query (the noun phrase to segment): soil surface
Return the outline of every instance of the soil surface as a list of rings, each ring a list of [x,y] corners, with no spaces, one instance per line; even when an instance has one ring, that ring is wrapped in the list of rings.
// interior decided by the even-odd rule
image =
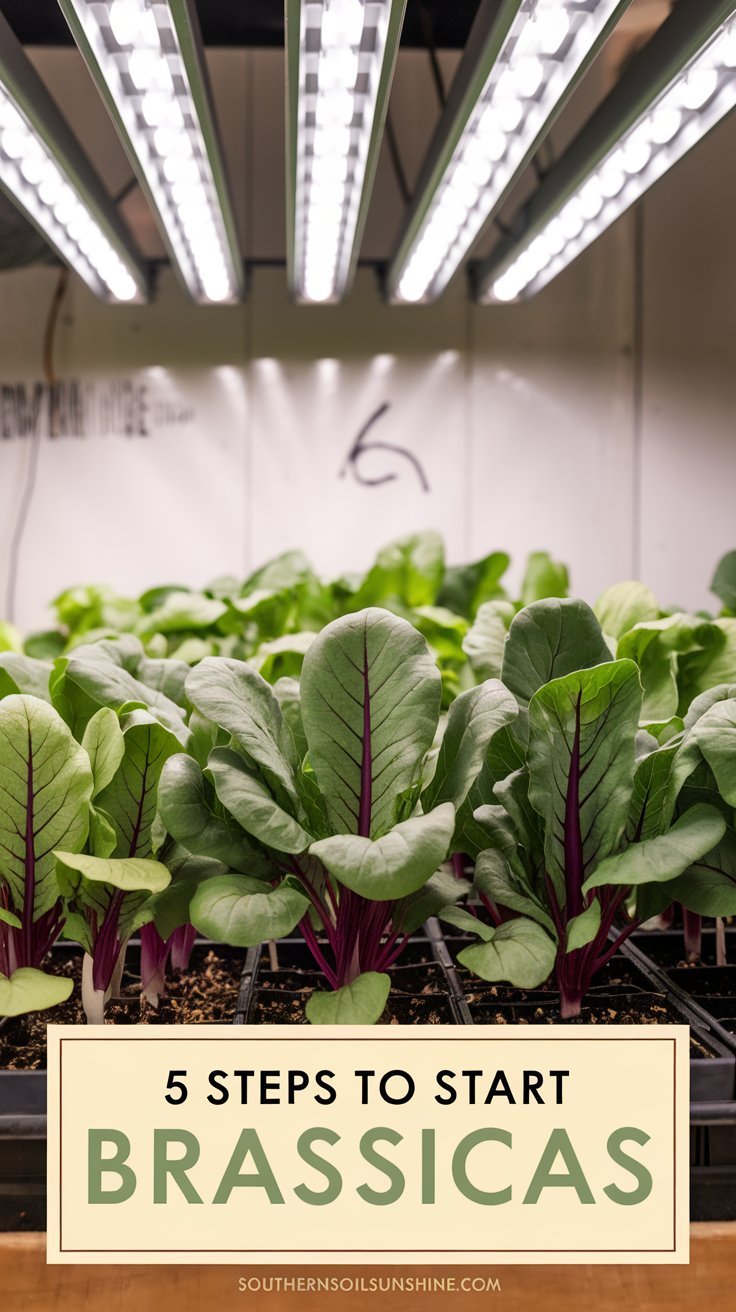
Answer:
[[[215,949],[195,948],[189,970],[168,978],[166,996],[161,999],[158,1011],[140,996],[140,981],[130,972],[125,972],[121,999],[109,1002],[104,1015],[107,1025],[231,1023],[235,1013],[242,962],[239,953],[231,959],[219,956]],[[14,1019],[0,1030],[0,1069],[46,1069],[46,1027],[49,1022],[60,1024],[85,1024],[85,1018],[81,1002],[81,953],[52,962],[52,973],[74,978],[75,989],[68,1001],[50,1010]]]

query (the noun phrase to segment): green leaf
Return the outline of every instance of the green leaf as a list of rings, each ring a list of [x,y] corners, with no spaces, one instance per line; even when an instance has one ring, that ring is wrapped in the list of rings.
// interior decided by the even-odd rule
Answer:
[[[537,988],[547,980],[554,966],[556,954],[556,945],[538,924],[526,919],[514,919],[496,928],[490,941],[466,947],[458,955],[458,961],[480,978],[488,982],[508,982],[520,988]]]
[[[468,895],[472,886],[465,880],[459,879],[448,869],[442,868],[432,875],[419,892],[402,902],[395,912],[394,921],[394,928],[399,929],[402,934],[413,934],[431,917],[435,915],[455,901]]]
[[[301,682],[302,715],[311,761],[333,825],[338,832],[378,837],[393,825],[401,795],[410,788],[434,737],[440,713],[441,677],[423,637],[409,624],[381,609],[369,609],[336,621],[323,630],[305,657]]]
[[[219,748],[211,754],[208,766],[218,798],[227,811],[237,820],[244,830],[266,846],[278,852],[295,853],[304,852],[313,839],[301,824],[276,803],[264,783],[250,774],[243,759],[235,752],[226,748]]]
[[[354,604],[357,609],[397,600],[410,608],[435,604],[444,577],[444,545],[440,535],[432,530],[392,542],[380,551],[373,566],[366,576],[356,596]]]
[[[73,979],[52,976],[33,968],[19,968],[8,978],[0,973],[0,1017],[14,1017],[32,1012],[49,1009],[67,1000],[73,991]]]
[[[510,625],[516,613],[513,605],[506,601],[487,601],[480,606],[473,624],[463,642],[462,646],[477,680],[500,677],[506,640]]]
[[[494,935],[494,929],[462,907],[449,906],[442,909],[439,913],[439,918],[444,922],[464,932],[472,934],[483,942],[490,942]]]
[[[88,844],[91,850],[91,854],[97,857],[107,858],[113,855],[118,841],[116,830],[109,816],[101,809],[91,805],[89,821],[89,840]]]
[[[16,628],[11,624],[0,620],[0,653],[11,652],[21,653],[23,649],[23,642],[20,634]]]
[[[493,849],[487,849],[479,854],[476,864],[474,886],[499,907],[518,912],[539,924],[551,934],[555,934],[554,922],[537,895],[519,860],[513,855]]]
[[[731,611],[736,611],[736,550],[726,553],[720,560],[713,577],[710,587],[711,592],[718,596],[726,608]]]
[[[374,901],[394,901],[418,891],[446,858],[455,825],[455,812],[451,803],[444,803],[426,814],[416,816],[395,826],[390,832],[375,840],[354,835],[338,835],[319,840],[311,845],[309,854],[319,859],[331,875],[342,884],[364,897]]]
[[[90,719],[82,739],[82,745],[89,757],[94,781],[93,798],[111,783],[125,755],[125,740],[118,716],[111,708],[103,707]]]
[[[302,667],[304,657],[312,644],[316,636],[315,632],[298,632],[284,635],[259,645],[251,659],[251,663],[270,684],[274,685],[277,679],[287,677],[298,680]]]
[[[678,798],[685,782],[692,773],[697,763],[697,753],[684,749],[680,738],[652,752],[636,764],[627,829],[629,841],[652,838],[665,832],[671,824]]]
[[[22,926],[22,923],[18,916],[6,909],[0,906],[0,922],[8,925],[19,930]]]
[[[34,659],[29,655],[10,650],[0,653],[0,697],[18,693],[31,695],[45,701],[50,702],[49,682],[52,666],[50,661]]]
[[[388,998],[391,984],[390,977],[385,973],[367,972],[357,977],[352,983],[332,992],[315,992],[308,999],[305,1010],[308,1021],[316,1025],[364,1025],[375,1024],[383,1014]]]
[[[594,609],[604,634],[617,640],[638,624],[659,619],[659,606],[656,598],[649,588],[640,582],[630,581],[614,585],[602,593],[595,605]]]
[[[619,847],[628,815],[634,774],[634,746],[641,702],[641,691],[636,664],[629,661],[617,661],[572,673],[549,683],[534,696],[529,707],[530,734],[528,760],[530,801],[544,821],[546,869],[559,892],[572,882],[576,888],[593,861],[599,862]],[[575,850],[574,860],[566,851],[566,838]]]
[[[721,840],[726,831],[725,820],[715,809],[700,803],[689,809],[665,834],[633,844],[622,852],[609,856],[601,862],[585,881],[583,891],[604,886],[634,886],[647,883],[659,883],[675,879],[694,863],[712,851]]]
[[[593,941],[600,929],[601,921],[601,907],[598,899],[594,898],[585,911],[567,921],[565,951],[570,952],[583,948]]]
[[[563,598],[567,596],[569,580],[567,567],[560,562],[554,561],[547,552],[531,552],[527,559],[526,568],[521,590],[521,605],[525,607],[540,600],[548,598]]]
[[[478,614],[483,604],[504,598],[505,593],[500,581],[510,564],[510,557],[505,552],[495,552],[471,564],[446,568],[443,582],[437,599],[439,604],[464,617],[471,618]]]
[[[167,855],[166,863],[172,877],[169,885],[161,892],[153,896],[145,906],[161,937],[166,940],[181,926],[191,922],[190,907],[196,891],[206,880],[226,875],[228,871],[222,862],[204,857],[191,855],[178,846]]]
[[[178,740],[149,711],[137,710],[124,715],[122,723],[124,750],[122,762],[109,784],[98,796],[97,802],[109,818],[116,832],[117,840],[114,856],[119,857],[149,857],[152,851],[152,827],[156,816],[158,784],[166,759],[180,750]]]
[[[190,673],[187,683],[187,696],[200,713],[227,731],[248,759],[262,774],[266,782],[275,789],[282,805],[297,803],[292,738],[283,720],[279,704],[269,684],[248,663],[228,658],[217,657],[205,659]]]
[[[502,680],[522,705],[526,705],[541,686],[577,670],[585,669],[609,662],[612,657],[593,611],[586,603],[578,599],[550,599],[535,602],[519,612],[511,624],[504,653]]]
[[[481,771],[491,740],[496,733],[516,719],[519,710],[515,699],[498,679],[490,679],[479,686],[461,694],[450,707],[433,778],[422,794],[422,806],[425,811],[441,802],[451,802],[457,809],[461,806]]]
[[[0,842],[2,846],[2,877],[9,887],[14,910],[23,912],[29,874],[34,882],[34,920],[50,909],[59,896],[52,848],[61,844],[73,851],[82,848],[87,837],[89,808],[93,784],[87,753],[73,740],[70,731],[50,705],[31,696],[11,695],[0,701]]]
[[[262,883],[241,875],[228,875],[209,879],[198,888],[191,901],[190,912],[191,921],[200,932],[215,940],[239,947],[256,946],[265,941],[282,937],[290,933],[304,916],[309,906],[309,900],[294,888],[284,884],[264,893]]]
[[[90,719],[102,705],[118,711],[128,703],[147,707],[166,728],[177,737],[182,746],[186,746],[188,737],[181,707],[164,691],[160,691],[156,685],[168,683],[180,687],[181,670],[187,672],[187,666],[179,667],[177,662],[151,661],[146,658],[140,641],[132,635],[128,634],[111,641],[101,641],[81,646],[56,661],[50,685],[53,704],[80,739]],[[167,676],[164,671],[173,666],[177,668]]]
[[[736,807],[736,698],[715,702],[696,722],[691,729],[688,741],[697,747],[712,771],[722,797],[731,807]]]
[[[54,854],[57,860],[59,881],[65,896],[72,897],[77,893],[82,879],[90,883],[107,885],[127,893],[144,892],[152,894],[158,893],[168,886],[171,877],[167,868],[157,861],[138,858],[106,859],[56,850]]]
[[[681,876],[664,886],[667,896],[667,902],[678,901],[690,910],[700,915],[728,917],[736,914],[736,839],[732,829],[727,829],[722,840],[707,854],[695,863]]]
[[[182,592],[170,591],[160,605],[142,619],[136,629],[141,635],[156,633],[174,633],[192,630],[203,630],[213,628],[227,612],[227,608],[221,601],[210,598],[200,593],[184,591]]]
[[[721,618],[710,624],[703,624],[698,632],[700,647],[686,653],[679,659],[680,712],[684,714],[691,703],[698,695],[720,684],[733,682],[736,669],[736,618]]]
[[[182,753],[171,756],[166,762],[159,781],[158,796],[159,815],[168,833],[195,856],[210,857],[224,864],[232,870],[260,878],[268,876],[270,867],[263,854],[248,841],[241,827],[228,817],[217,815],[215,808],[215,791],[196,762]],[[238,769],[243,766],[238,757]]]

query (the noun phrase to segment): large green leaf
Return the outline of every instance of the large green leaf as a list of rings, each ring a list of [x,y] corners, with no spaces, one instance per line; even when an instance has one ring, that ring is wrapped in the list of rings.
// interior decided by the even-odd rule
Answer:
[[[629,661],[615,661],[571,674],[546,684],[533,698],[529,706],[530,736],[528,753],[529,795],[532,804],[544,821],[546,869],[560,895],[564,889],[569,916],[580,913],[580,888],[589,872],[620,845],[628,814],[634,774],[634,747],[642,696],[636,664]]]
[[[616,584],[609,588],[598,598],[594,610],[604,633],[612,638],[617,640],[639,623],[656,620],[659,615],[659,607],[656,597],[650,589],[640,582],[628,581]]]
[[[166,853],[166,866],[171,874],[171,882],[165,889],[151,898],[147,908],[162,939],[167,940],[175,930],[191,921],[190,905],[196,891],[206,880],[227,875],[227,867],[219,861],[185,852],[182,848],[176,846]]]
[[[352,1025],[375,1024],[380,1018],[385,1008],[390,990],[390,977],[386,974],[375,972],[367,972],[357,977],[352,983],[332,992],[314,992],[308,1000],[305,1009],[308,1022],[317,1025]]]
[[[68,999],[73,989],[73,979],[52,976],[33,968],[22,968],[17,970],[8,978],[0,973],[0,1017],[13,1017],[54,1007]]]
[[[312,764],[336,831],[378,837],[393,825],[400,795],[410,787],[434,738],[439,715],[441,690],[439,673],[425,641],[410,624],[383,610],[369,609],[334,622],[322,631],[305,658],[301,682],[302,716]]]
[[[219,747],[211,754],[208,767],[218,798],[229,814],[235,818],[245,831],[273,850],[289,853],[303,852],[312,841],[312,837],[301,824],[278,804],[262,781],[250,774],[245,762],[234,750]]]
[[[195,707],[205,716],[228,732],[248,759],[260,772],[265,780],[276,792],[282,804],[298,802],[294,774],[293,740],[284,722],[279,704],[269,684],[248,663],[228,658],[207,658],[190,673],[187,683],[187,695]]]
[[[488,941],[469,946],[458,953],[458,961],[480,978],[488,982],[508,982],[520,988],[537,988],[547,980],[554,966],[557,946],[540,925],[530,920],[521,918],[506,922],[493,931]]]
[[[512,694],[496,679],[490,679],[477,687],[460,694],[450,708],[432,780],[422,793],[422,804],[425,811],[441,802],[450,802],[457,808],[461,806],[481,771],[492,738],[500,730],[515,720],[518,714],[518,705]]]
[[[97,803],[110,819],[116,831],[117,841],[114,853],[116,857],[149,857],[152,851],[152,827],[156,816],[159,779],[166,760],[180,749],[177,739],[149,711],[137,710],[124,715],[122,723],[125,756],[108,786],[99,793]]]
[[[88,815],[93,786],[92,774],[86,752],[74,741],[69,730],[54,709],[45,702],[29,696],[11,695],[0,701],[0,878],[9,886],[13,908],[20,913],[28,896],[33,896],[33,919],[52,908],[58,897],[53,849],[60,845],[79,851],[88,836]]]
[[[195,856],[210,857],[225,864],[230,869],[259,878],[266,877],[269,872],[269,864],[263,854],[248,841],[242,828],[226,815],[218,815],[215,808],[215,794],[213,786],[207,781],[197,762],[184,754],[170,756],[165,764],[159,781],[158,796],[159,815],[168,833]]]
[[[190,905],[190,920],[200,932],[216,940],[240,947],[258,946],[263,941],[280,938],[291,932],[303,917],[309,906],[308,899],[295,888],[285,883],[264,893],[262,882],[240,875],[227,875],[206,880],[196,891]]]
[[[610,661],[611,655],[593,611],[585,602],[575,599],[548,598],[534,603],[521,610],[511,624],[504,653],[501,679],[524,706],[541,686],[577,670],[590,668]]]
[[[642,718],[647,721],[664,721],[676,713],[680,702],[677,679],[679,658],[683,653],[700,648],[700,643],[714,641],[713,625],[697,617],[678,612],[660,619],[638,623],[621,637],[617,650],[618,658],[635,660],[639,666],[643,692]]]
[[[583,891],[609,885],[628,886],[669,881],[678,877],[693,864],[711,852],[722,839],[726,831],[725,820],[715,809],[701,804],[691,808],[665,833],[644,841],[632,844],[622,852],[608,856],[596,866],[583,885]]]
[[[390,832],[375,840],[354,835],[335,835],[312,844],[310,854],[319,859],[331,875],[341,883],[365,898],[376,901],[393,901],[417,892],[446,859],[455,824],[455,812],[451,803],[444,803],[426,814],[416,816],[395,826]]]

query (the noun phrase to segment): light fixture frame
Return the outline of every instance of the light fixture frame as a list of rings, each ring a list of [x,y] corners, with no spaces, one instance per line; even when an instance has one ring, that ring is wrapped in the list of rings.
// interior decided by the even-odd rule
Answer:
[[[243,265],[232,206],[230,192],[215,112],[200,26],[194,0],[166,0],[179,46],[211,171],[232,266],[234,295],[231,300],[213,303],[189,284],[181,267],[141,161],[102,68],[89,41],[76,7],[76,0],[57,0],[114,125],[140,187],[153,213],[172,266],[183,289],[197,302],[204,305],[232,304],[242,299],[245,288]]]
[[[302,288],[303,271],[301,256],[301,245],[298,241],[296,204],[299,160],[298,149],[299,119],[299,65],[301,41],[301,11],[304,0],[284,0],[286,63],[286,117],[287,279],[291,299],[300,304],[315,304],[304,296]],[[363,176],[360,201],[350,251],[343,254],[338,270],[337,284],[334,296],[321,304],[336,304],[348,293],[354,279],[376,172],[389,102],[389,96],[397,59],[407,0],[388,0],[389,8],[385,46]]]
[[[384,295],[394,304],[409,304],[398,293],[399,284],[407,267],[427,214],[516,19],[528,0],[482,0],[442,113],[421,168],[412,202],[384,279]],[[483,239],[524,171],[528,166],[580,82],[632,0],[619,0],[547,117],[489,210],[470,248]],[[428,293],[418,303],[425,304],[437,299],[456,276],[463,262],[463,257],[444,286],[434,295]]]
[[[482,304],[500,304],[487,295],[492,285],[521,252],[564,206],[595,171],[623,136],[673,83],[681,72],[736,11],[736,0],[679,0],[674,10],[635,57],[620,79],[534,193],[513,224],[511,233],[500,241],[487,259],[469,264],[468,273],[473,299]],[[535,279],[518,294],[517,302],[532,298],[541,287],[535,287]],[[637,197],[617,218],[637,203]],[[717,122],[697,139],[702,140]],[[674,168],[689,151],[674,162]],[[582,249],[589,249],[597,238]]]
[[[150,281],[147,268],[111,197],[106,192],[94,168],[3,15],[0,13],[0,85],[16,104],[75,191],[124,264],[139,292],[134,300],[121,301],[114,297],[100,278],[98,287],[90,288],[99,298],[111,304],[143,303],[149,297]],[[40,234],[65,265],[76,271],[73,264],[38,218],[9,187],[0,180],[0,187],[15,207]]]

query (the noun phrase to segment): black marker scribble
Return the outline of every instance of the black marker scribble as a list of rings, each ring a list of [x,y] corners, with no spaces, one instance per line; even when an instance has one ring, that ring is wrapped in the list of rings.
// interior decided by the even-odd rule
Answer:
[[[357,482],[364,486],[375,487],[395,480],[400,476],[395,471],[374,477],[368,477],[361,472],[359,463],[362,456],[372,451],[381,450],[395,454],[407,460],[415,470],[421,487],[426,493],[430,492],[430,486],[421,463],[413,453],[397,444],[379,441],[366,441],[369,432],[390,408],[390,403],[384,401],[369,418],[359,432],[349,452],[339,475],[342,479],[350,469]]]

